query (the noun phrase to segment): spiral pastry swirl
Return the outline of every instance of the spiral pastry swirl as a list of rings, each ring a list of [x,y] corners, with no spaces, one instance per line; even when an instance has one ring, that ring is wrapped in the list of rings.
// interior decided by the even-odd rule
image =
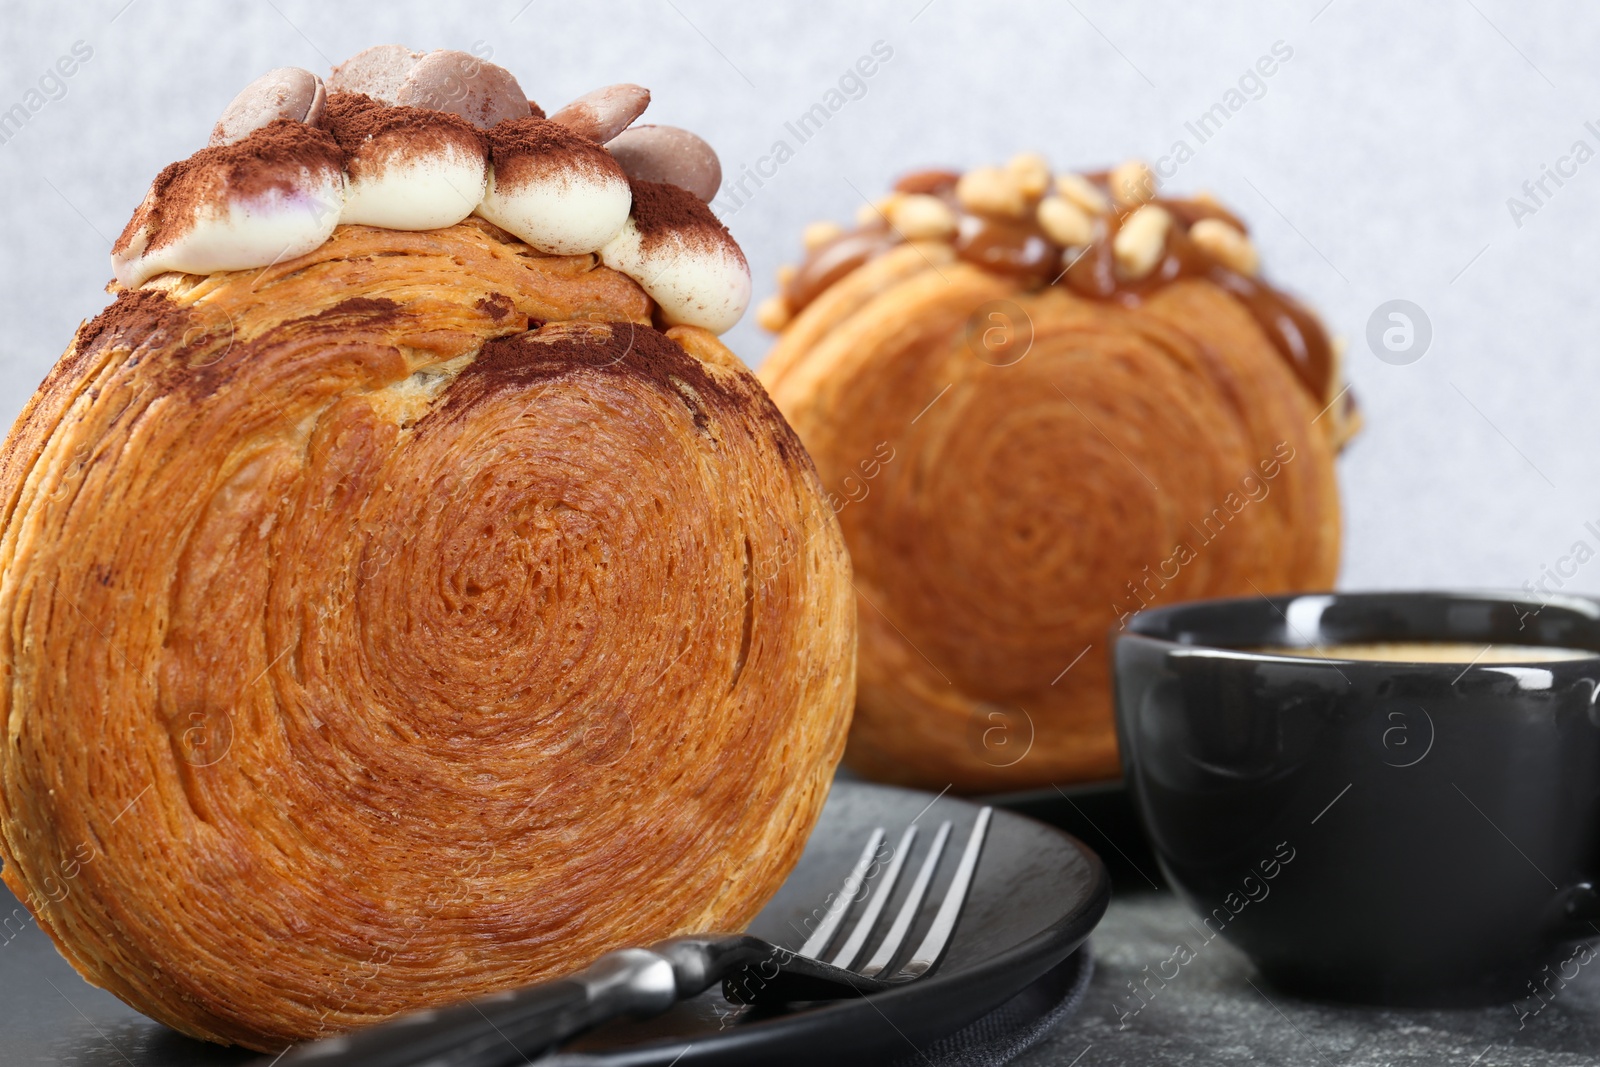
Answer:
[[[994,792],[1118,774],[1108,677],[1107,637],[1127,614],[1157,602],[1327,586],[1338,559],[1338,513],[1332,441],[1317,423],[1318,405],[1239,300],[1207,279],[1185,279],[1149,291],[1135,306],[1085,298],[1063,285],[1040,287],[963,261],[943,240],[900,242],[829,284],[787,326],[760,373],[817,462],[853,554],[861,633],[858,702],[845,762],[870,777],[936,788]]]
[[[615,947],[747,922],[797,861],[844,743],[854,682],[854,605],[846,553],[811,462],[758,383],[709,332],[651,328],[652,302],[635,282],[586,256],[544,256],[480,219],[426,233],[343,226],[315,252],[259,271],[159,277],[86,326],[20,418],[0,460],[4,748],[0,752],[0,838],[5,878],[84,977],[191,1036],[268,1050],[426,1005],[549,978]]]

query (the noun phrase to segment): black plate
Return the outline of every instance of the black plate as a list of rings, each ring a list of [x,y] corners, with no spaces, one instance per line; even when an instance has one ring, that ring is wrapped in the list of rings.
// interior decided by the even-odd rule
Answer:
[[[1106,864],[1116,891],[1141,891],[1165,887],[1165,880],[1123,778],[1069,784],[989,796],[974,799],[1033,818],[1070,833],[1094,850]]]
[[[881,1064],[911,1053],[1022,993],[1074,951],[1099,921],[1110,898],[1110,882],[1099,859],[1078,841],[1056,830],[1007,811],[996,811],[969,898],[944,961],[930,976],[889,993],[822,1004],[779,1015],[762,1015],[758,1008],[729,1017],[730,1007],[715,990],[653,1020],[609,1026],[573,1043],[565,1060],[601,1067],[731,1064]],[[78,977],[31,922],[15,934],[10,923],[0,948],[0,999],[8,1015],[0,1036],[0,1063],[70,1063],[78,1067],[200,1067],[248,1062],[253,1055],[189,1040],[139,1015]],[[750,930],[785,947],[799,947],[806,918],[834,892],[875,826],[884,826],[891,843],[914,818],[924,828],[910,861],[918,862],[940,820],[953,820],[952,846],[963,843],[978,808],[965,801],[894,788],[838,781],[799,865]],[[955,863],[948,853],[931,893],[939,897]],[[912,929],[909,944],[921,938],[921,928]]]

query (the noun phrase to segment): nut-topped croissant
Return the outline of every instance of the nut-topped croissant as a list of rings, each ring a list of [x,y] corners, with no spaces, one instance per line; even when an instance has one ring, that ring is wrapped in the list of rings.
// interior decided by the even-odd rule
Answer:
[[[485,64],[431,89],[424,57],[393,47],[340,68],[372,93],[325,92],[312,74],[289,72],[224,115],[216,144],[162,174],[118,249],[116,302],[80,332],[19,420],[0,456],[0,619],[4,619],[0,827],[5,879],[85,978],[190,1035],[267,1050],[415,1008],[550,978],[614,949],[686,932],[741,927],[796,863],[842,750],[854,686],[854,604],[845,547],[810,460],[757,381],[713,334],[741,309],[743,256],[694,192],[634,177],[601,146],[643,108],[634,86],[580,100],[573,126],[537,118],[509,73]]]
[[[1117,775],[1106,653],[1107,634],[1140,607],[1180,599],[1326,587],[1335,578],[1340,530],[1333,456],[1358,423],[1328,338],[1314,314],[1260,278],[1256,252],[1238,218],[1211,199],[1162,199],[1147,168],[1135,163],[1098,174],[1052,174],[1038,155],[964,173],[926,171],[901,179],[892,195],[865,208],[854,231],[819,222],[807,231],[808,254],[760,311],[763,323],[781,335],[759,373],[815,458],[853,554],[861,630],[858,701],[846,761],[869,776],[937,789],[1004,790]]]

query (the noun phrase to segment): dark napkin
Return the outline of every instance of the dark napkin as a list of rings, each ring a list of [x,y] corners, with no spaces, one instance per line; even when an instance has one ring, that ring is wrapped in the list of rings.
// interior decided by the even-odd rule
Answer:
[[[1045,977],[1002,1005],[959,1030],[922,1050],[895,1062],[892,1067],[1000,1067],[1016,1058],[1077,1011],[1086,995],[1094,969],[1091,946],[1087,942]],[[1040,1014],[1041,998],[1047,1006]]]

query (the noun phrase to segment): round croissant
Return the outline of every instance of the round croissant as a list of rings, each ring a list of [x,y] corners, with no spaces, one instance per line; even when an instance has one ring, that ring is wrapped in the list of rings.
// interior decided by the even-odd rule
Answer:
[[[0,841],[6,879],[80,973],[149,1015],[191,1035],[265,1050],[431,1004],[546,979],[613,949],[690,931],[742,926],[784,879],[819,813],[848,726],[856,638],[848,559],[811,462],[754,377],[707,331],[651,328],[652,303],[636,283],[585,256],[547,257],[476,219],[430,233],[343,226],[315,252],[258,271],[158,277],[85,326],[19,420],[0,458],[4,749],[0,751]]]
[[[858,701],[845,762],[870,777],[936,789],[1003,790],[1112,777],[1119,773],[1108,680],[1107,635],[1129,614],[1155,602],[1328,586],[1338,560],[1338,510],[1332,446],[1312,397],[1239,300],[1206,279],[1181,280],[1144,294],[1137,306],[1084,298],[1064,286],[1022,282],[960,260],[945,241],[918,240],[897,244],[828,284],[786,327],[760,374],[818,464],[853,555],[861,633]]]

